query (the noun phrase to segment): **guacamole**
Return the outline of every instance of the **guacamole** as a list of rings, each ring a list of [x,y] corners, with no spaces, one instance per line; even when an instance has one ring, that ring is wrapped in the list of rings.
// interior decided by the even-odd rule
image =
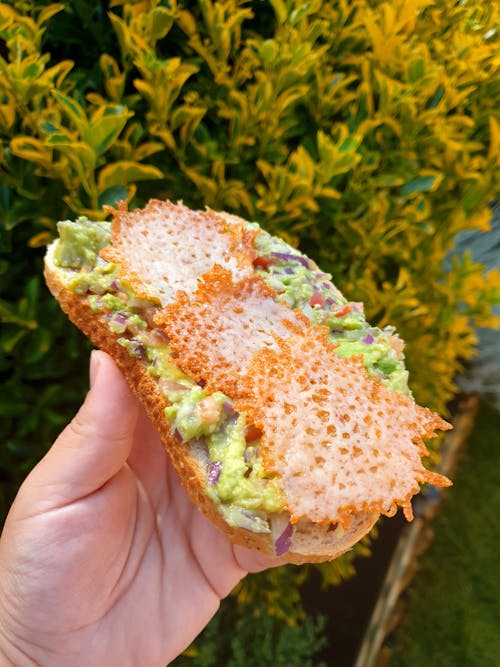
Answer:
[[[330,340],[337,345],[336,353],[343,357],[360,356],[368,373],[378,378],[388,389],[409,395],[408,376],[402,354],[403,343],[397,336],[393,327],[379,328],[370,326],[365,317],[362,302],[349,302],[331,282],[331,276],[321,271],[311,260],[289,246],[281,240],[262,231],[255,239],[255,247],[259,256],[256,262],[256,271],[262,278],[277,294],[277,299],[292,308],[299,308],[313,324],[327,326],[330,332]]]

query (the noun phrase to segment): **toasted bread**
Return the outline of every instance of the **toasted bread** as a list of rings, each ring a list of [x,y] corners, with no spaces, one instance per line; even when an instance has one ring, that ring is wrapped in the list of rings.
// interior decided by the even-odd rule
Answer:
[[[107,310],[94,307],[89,289],[75,290],[72,281],[83,269],[62,265],[55,257],[57,241],[48,248],[44,273],[49,288],[73,323],[98,347],[113,356],[135,394],[140,398],[194,504],[234,543],[275,555],[289,563],[319,562],[336,558],[368,533],[381,514],[393,514],[400,505],[411,519],[411,498],[419,489],[419,482],[448,485],[446,478],[426,471],[420,460],[426,452],[421,439],[449,426],[436,415],[416,405],[409,395],[397,393],[367,373],[359,357],[345,358],[337,354],[325,327],[311,322],[302,312],[277,299],[274,290],[255,273],[257,254],[253,243],[261,230],[231,215],[191,211],[182,205],[153,201],[142,211],[127,212],[124,206],[113,212],[112,243],[99,251],[100,260],[116,264],[117,274],[139,300],[147,300],[147,325],[165,332],[174,363],[207,393],[224,391],[231,398],[238,413],[246,414],[250,423],[259,430],[262,465],[267,475],[283,482],[284,502],[275,525],[287,518],[277,534],[273,527],[273,513],[269,513],[269,530],[260,533],[229,520],[212,493],[207,493],[211,462],[206,448],[198,437],[183,442],[164,414],[171,404],[144,356],[133,355],[110,325]],[[325,289],[338,313],[346,307],[337,300],[338,291],[332,286]],[[167,268],[161,264],[162,247],[169,257]],[[290,249],[292,257],[305,264],[303,256]],[[185,239],[195,236],[196,243],[187,248]],[[276,546],[283,535],[286,545]],[[319,270],[311,261],[311,271]]]

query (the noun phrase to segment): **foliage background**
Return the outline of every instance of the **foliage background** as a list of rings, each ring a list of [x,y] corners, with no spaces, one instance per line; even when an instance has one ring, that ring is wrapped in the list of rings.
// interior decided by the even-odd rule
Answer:
[[[407,343],[407,362],[416,399],[445,414],[455,391],[454,378],[475,349],[475,327],[495,325],[490,308],[499,301],[500,277],[462,253],[446,270],[443,264],[460,230],[488,230],[490,201],[499,196],[500,106],[499,10],[496,4],[470,0],[442,3],[431,0],[153,0],[71,1],[16,0],[0,4],[0,355],[1,512],[5,512],[21,479],[72,415],[86,390],[88,345],[62,315],[44,287],[40,272],[44,245],[52,238],[57,220],[82,214],[102,218],[102,206],[128,197],[132,206],[143,204],[151,196],[183,199],[190,206],[225,209],[258,221],[314,257],[349,298],[364,301],[369,320],[378,325],[395,324]],[[236,593],[241,604],[260,601],[275,618],[301,624],[299,586],[308,569],[286,568],[250,581]],[[326,586],[352,573],[352,554],[320,569]],[[353,553],[367,553],[366,542]]]

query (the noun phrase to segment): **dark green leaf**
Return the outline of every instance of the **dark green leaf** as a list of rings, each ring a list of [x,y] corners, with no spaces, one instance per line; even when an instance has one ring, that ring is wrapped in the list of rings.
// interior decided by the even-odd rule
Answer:
[[[436,181],[436,176],[425,176],[416,178],[406,183],[401,188],[400,192],[403,197],[406,197],[416,193],[423,192],[427,192],[431,190]]]

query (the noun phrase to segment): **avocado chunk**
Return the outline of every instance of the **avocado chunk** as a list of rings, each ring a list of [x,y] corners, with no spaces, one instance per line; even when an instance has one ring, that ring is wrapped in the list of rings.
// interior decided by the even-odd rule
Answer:
[[[54,252],[54,262],[58,267],[75,269],[91,269],[95,266],[98,254],[101,249],[110,243],[111,235],[109,222],[93,222],[82,216],[75,221],[62,221],[56,224],[60,237]]]

